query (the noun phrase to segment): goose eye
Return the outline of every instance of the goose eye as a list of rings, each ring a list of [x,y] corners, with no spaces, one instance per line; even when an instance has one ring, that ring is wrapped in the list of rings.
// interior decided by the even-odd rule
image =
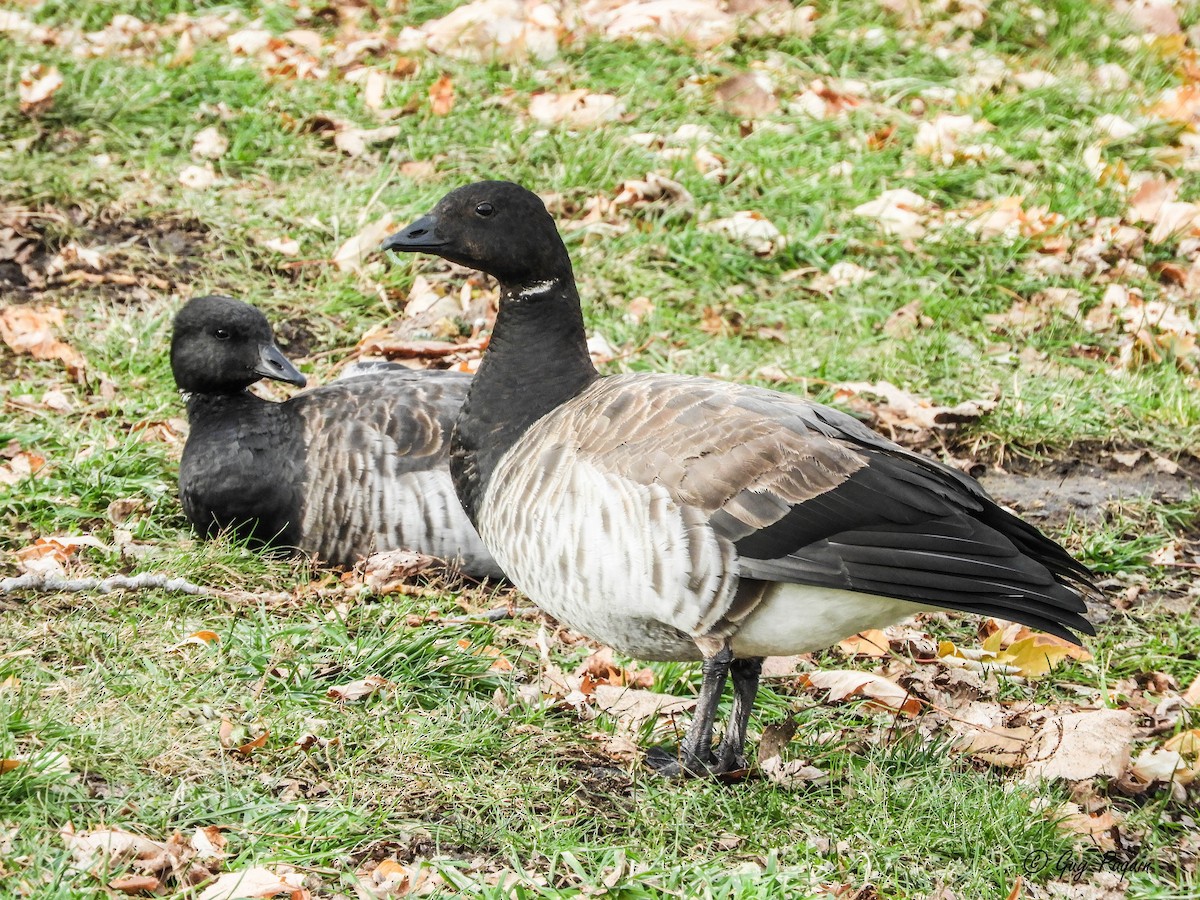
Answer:
[[[487,202],[483,202],[476,205],[475,212],[482,217],[489,217],[494,211],[493,205]]]
[[[224,328],[218,328],[213,331],[213,336],[217,339],[222,341],[229,340],[231,336],[230,331]]]

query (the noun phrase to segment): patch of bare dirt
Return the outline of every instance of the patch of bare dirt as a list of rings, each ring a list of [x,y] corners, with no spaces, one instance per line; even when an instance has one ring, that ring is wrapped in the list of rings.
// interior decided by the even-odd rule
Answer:
[[[121,302],[144,302],[175,292],[190,282],[206,252],[209,241],[207,229],[197,221],[181,218],[126,218],[110,210],[93,216],[78,208],[62,211],[51,208],[35,210],[10,206],[0,208],[0,291],[8,303],[21,303],[53,299],[59,294],[70,297],[69,306],[90,298]]]
[[[1047,461],[1020,460],[1007,462],[1005,469],[990,469],[978,479],[997,500],[1041,527],[1064,525],[1071,519],[1093,522],[1102,521],[1113,503],[1130,502],[1176,503],[1186,501],[1200,490],[1200,460],[1188,456],[1174,463],[1145,452],[1131,466],[1120,460],[1132,460],[1136,454],[1084,450]]]

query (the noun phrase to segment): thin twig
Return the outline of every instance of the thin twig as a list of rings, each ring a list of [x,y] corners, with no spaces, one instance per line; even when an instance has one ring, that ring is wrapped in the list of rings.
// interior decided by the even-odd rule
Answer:
[[[229,591],[199,585],[182,578],[162,574],[142,573],[135,575],[115,575],[104,578],[71,578],[40,573],[28,573],[0,580],[0,596],[25,591],[61,593],[92,593],[105,594],[118,590],[138,591],[158,589],[201,596],[209,596],[227,599],[239,599],[246,596],[273,600],[286,595],[276,594],[255,594],[245,591]]]

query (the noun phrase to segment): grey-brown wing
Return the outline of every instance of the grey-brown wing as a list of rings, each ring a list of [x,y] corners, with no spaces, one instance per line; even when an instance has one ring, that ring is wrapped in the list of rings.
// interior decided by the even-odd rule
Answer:
[[[848,589],[1004,617],[1070,637],[1068,628],[1089,631],[1080,590],[1091,590],[1090,573],[1053,541],[995,504],[971,478],[886,441],[846,414],[777,392],[694,378],[637,375],[608,377],[572,404],[572,428],[578,435],[580,454],[596,466],[642,483],[663,485],[677,502],[704,511],[713,530],[736,546],[742,576]]]
[[[456,498],[447,466],[450,429],[465,397],[471,376],[443,372],[375,371],[335,382],[295,398],[304,423],[307,448],[305,463],[307,488],[302,520],[305,546],[332,563],[350,564],[357,558],[379,550],[405,548],[461,562],[464,571],[481,576],[499,574]]]

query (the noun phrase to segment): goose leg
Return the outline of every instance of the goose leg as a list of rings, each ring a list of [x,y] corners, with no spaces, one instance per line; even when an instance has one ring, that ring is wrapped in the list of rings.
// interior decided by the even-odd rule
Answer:
[[[731,650],[727,645],[713,656],[705,659],[702,665],[703,679],[692,721],[676,755],[663,748],[654,748],[647,753],[646,765],[660,774],[668,776],[689,775],[710,775],[716,762],[712,749],[712,741],[716,712],[733,659]]]
[[[724,736],[716,752],[714,774],[721,775],[742,771],[748,764],[743,752],[747,734],[749,716],[758,690],[763,658],[748,658],[733,660],[730,670],[733,688],[733,704]]]

